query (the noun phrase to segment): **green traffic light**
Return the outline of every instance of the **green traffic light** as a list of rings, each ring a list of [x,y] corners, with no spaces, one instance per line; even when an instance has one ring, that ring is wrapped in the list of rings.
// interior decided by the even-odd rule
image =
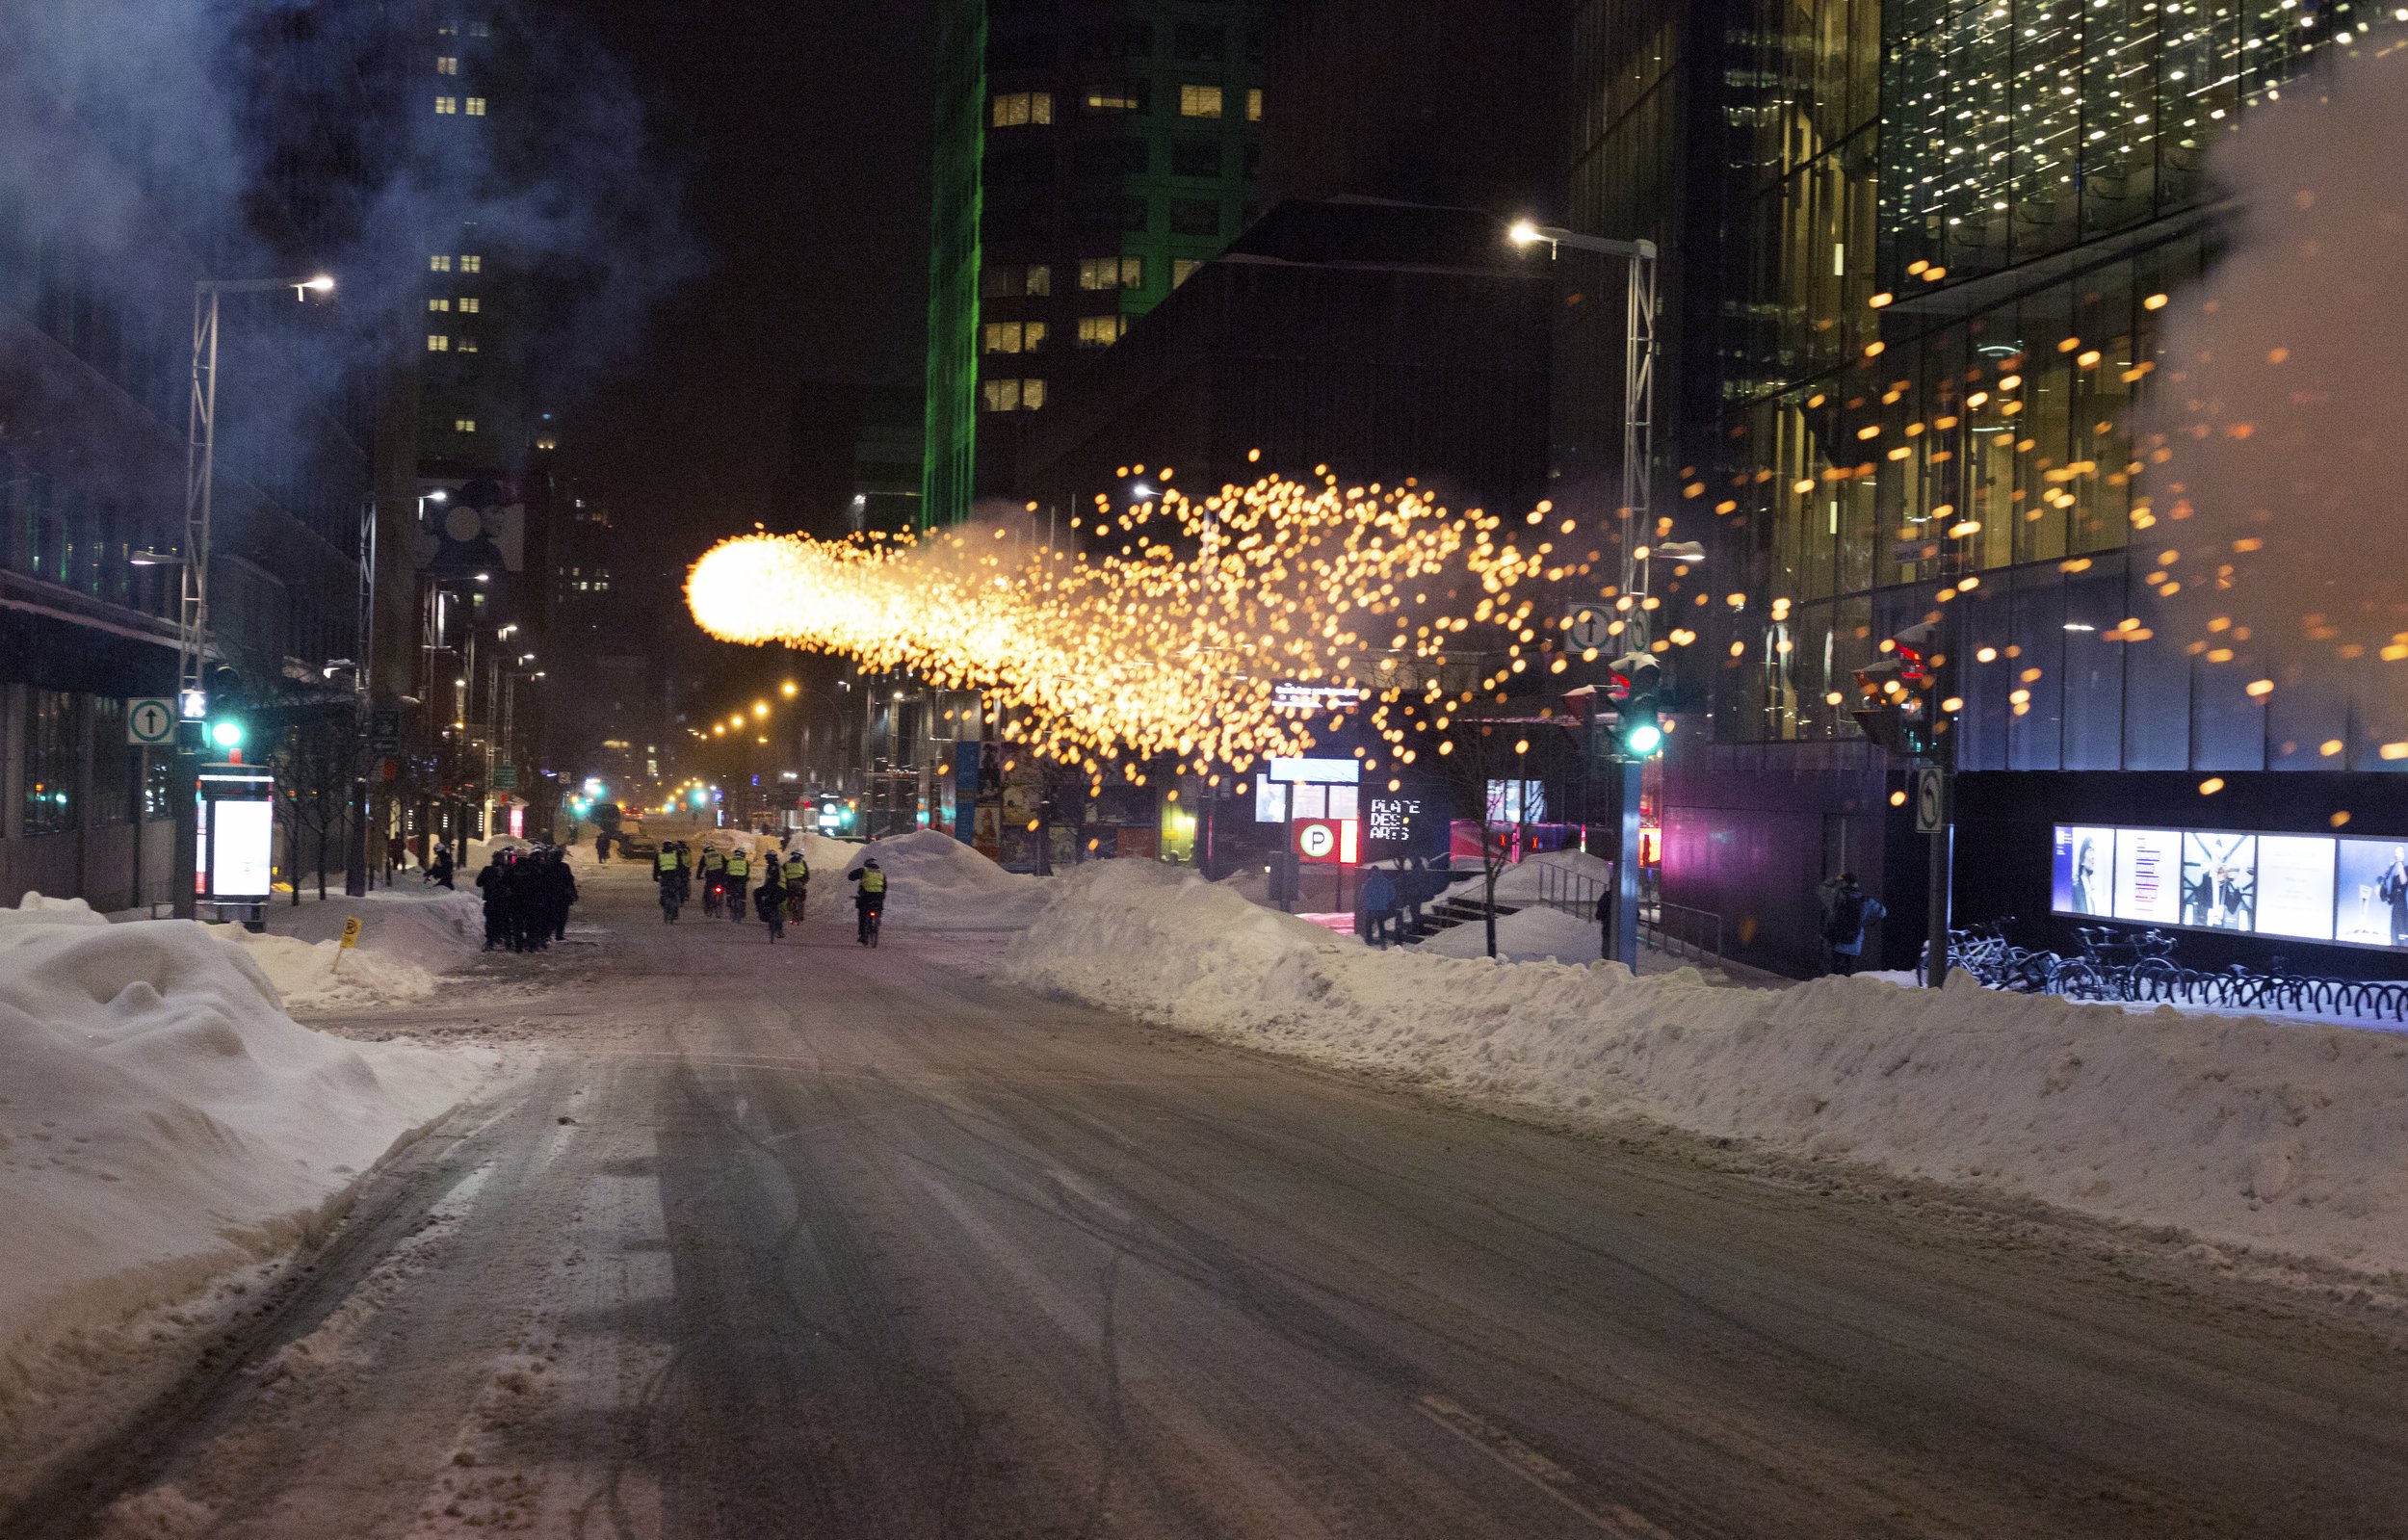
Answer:
[[[1652,757],[1662,746],[1663,739],[1662,728],[1653,721],[1638,721],[1628,726],[1623,733],[1624,747],[1630,752],[1640,757]]]
[[[229,719],[222,719],[209,724],[208,733],[210,743],[215,746],[223,749],[237,748],[244,743],[245,731],[241,721]]]

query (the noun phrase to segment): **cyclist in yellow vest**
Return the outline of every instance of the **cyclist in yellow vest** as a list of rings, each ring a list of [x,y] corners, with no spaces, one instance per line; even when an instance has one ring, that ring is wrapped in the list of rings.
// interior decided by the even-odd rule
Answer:
[[[783,866],[783,881],[788,894],[791,917],[799,923],[805,905],[809,870],[808,862],[801,850],[798,848],[787,853]]]
[[[857,914],[857,941],[863,945],[869,945],[873,924],[881,916],[888,884],[887,877],[874,858],[865,861],[862,867],[848,874],[848,880],[860,884],[855,900]]]
[[[727,855],[725,869],[727,888],[727,899],[731,920],[738,924],[744,921],[751,866],[748,852],[744,848],[739,848]]]
[[[716,913],[724,892],[726,856],[724,852],[715,848],[705,846],[700,856],[700,866],[705,891],[705,913]]]

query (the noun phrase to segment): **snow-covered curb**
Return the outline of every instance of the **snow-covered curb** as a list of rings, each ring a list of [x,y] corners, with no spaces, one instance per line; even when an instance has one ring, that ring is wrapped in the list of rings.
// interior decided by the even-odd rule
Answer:
[[[289,1248],[324,1226],[376,1162],[456,1105],[490,1072],[485,1058],[401,1045],[347,1042],[296,1024],[250,955],[191,922],[109,923],[73,904],[0,910],[0,1426],[39,1380],[44,1355],[80,1329],[106,1327],[145,1307],[189,1293],[216,1274]]]
[[[1843,1158],[1904,1176],[2016,1193],[2117,1221],[2180,1228],[2211,1240],[2384,1272],[2408,1266],[2408,1035],[2123,1008],[1985,991],[1964,979],[1938,995],[1876,980],[1830,979],[1778,991],[1712,986],[1692,971],[1636,979],[1618,966],[1496,962],[1371,950],[1152,863],[1111,861],[1059,879],[1053,901],[1005,957],[1002,977],[1108,1008],[1333,1064],[1402,1074],[1501,1101],[1600,1121],[1632,1116],[1807,1157]]]

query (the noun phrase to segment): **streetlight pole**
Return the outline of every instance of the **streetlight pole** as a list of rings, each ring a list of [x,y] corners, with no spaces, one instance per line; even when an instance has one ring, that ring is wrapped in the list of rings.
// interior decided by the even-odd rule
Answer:
[[[1508,227],[1508,240],[1522,248],[1544,243],[1554,260],[1563,248],[1622,260],[1627,272],[1624,411],[1620,508],[1620,564],[1615,605],[1622,617],[1621,652],[1645,654],[1649,650],[1652,512],[1658,248],[1651,240],[1611,240],[1521,220]],[[1644,759],[1615,750],[1613,735],[1593,722],[1591,739],[1603,751],[1615,796],[1614,903],[1604,940],[1608,954],[1636,971],[1638,957],[1639,857]]]
[[[217,418],[221,297],[294,289],[297,300],[332,291],[334,279],[319,275],[288,280],[197,280],[195,285],[191,385],[188,406],[188,458],[178,628],[178,730],[173,796],[176,831],[170,914],[191,920],[196,916],[198,723],[206,718],[208,704],[203,673],[209,638],[209,575],[213,515],[215,426]]]

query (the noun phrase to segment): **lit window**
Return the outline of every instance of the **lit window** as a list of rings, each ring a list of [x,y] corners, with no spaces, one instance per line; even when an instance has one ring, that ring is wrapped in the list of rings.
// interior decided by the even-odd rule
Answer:
[[[1031,265],[1027,270],[1025,293],[1034,296],[1051,296],[1051,270],[1049,265]]]
[[[459,61],[457,57],[441,56],[436,59],[436,73],[445,76],[457,76],[459,72]]]
[[[455,431],[460,433],[469,434],[477,431],[477,424],[474,418],[457,418],[455,422]]]
[[[1020,126],[1034,124],[1050,124],[1053,120],[1053,96],[1049,91],[1029,91],[998,94],[992,102],[991,125],[997,127]]]
[[[449,312],[451,308],[451,301],[444,298],[431,298],[428,301],[428,307],[431,312]]]
[[[447,21],[438,24],[437,29],[438,36],[450,37],[458,35],[459,28],[458,21]]]
[[[435,112],[439,115],[456,115],[458,109],[457,96],[439,95],[435,99]]]
[[[1143,106],[1139,89],[1134,84],[1089,87],[1084,94],[1084,106],[1086,111],[1104,114],[1139,112]]]
[[[1143,259],[1139,257],[1083,258],[1080,265],[1080,286],[1082,290],[1094,291],[1141,288],[1143,284]]]
[[[462,337],[457,341],[456,351],[464,353],[474,353],[479,352],[478,344],[474,338]]]
[[[1111,345],[1126,332],[1127,318],[1116,315],[1084,317],[1079,321],[1078,341],[1082,347],[1103,347]]]
[[[990,379],[982,385],[982,396],[984,409],[990,412],[1040,409],[1045,404],[1046,382],[1039,378],[1025,379]]]
[[[1223,111],[1223,91],[1219,86],[1196,85],[1190,84],[1180,87],[1180,115],[1185,117],[1201,118],[1220,118]]]
[[[1038,351],[1048,328],[1043,322],[1015,322],[987,323],[983,328],[983,352],[990,353],[1012,353]]]
[[[464,274],[473,274],[480,273],[482,269],[482,256],[474,254],[462,254],[459,259],[459,270]]]
[[[1172,286],[1175,288],[1183,284],[1203,263],[1196,259],[1174,259],[1172,266]]]
[[[465,116],[480,117],[486,115],[486,98],[471,96],[465,99]]]
[[[481,300],[476,297],[460,297],[458,301],[458,310],[463,313],[479,313],[481,309]]]
[[[1260,87],[1247,90],[1246,98],[1246,120],[1254,122],[1262,121],[1264,94]]]
[[[452,269],[452,257],[447,254],[438,254],[431,256],[431,271],[437,273],[449,273]]]
[[[428,351],[435,352],[449,352],[450,340],[446,334],[429,334],[427,343]]]

